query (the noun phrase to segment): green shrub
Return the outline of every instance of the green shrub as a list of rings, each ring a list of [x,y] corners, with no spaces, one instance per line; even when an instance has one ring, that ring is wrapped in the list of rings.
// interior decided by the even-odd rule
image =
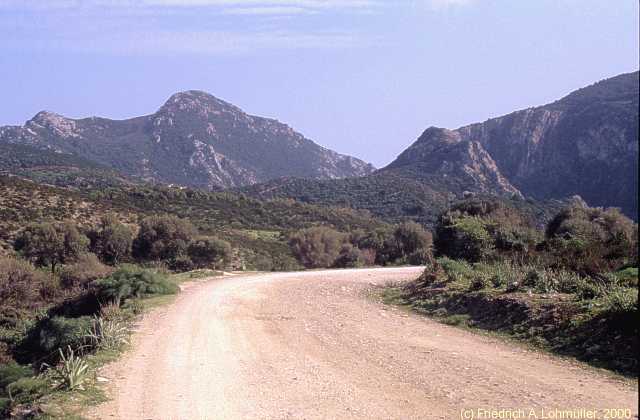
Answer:
[[[116,264],[130,257],[132,251],[133,235],[133,231],[127,226],[119,222],[118,218],[113,214],[108,214],[102,218],[98,229],[91,231],[89,235],[91,240],[91,249],[104,261],[109,264]]]
[[[18,380],[22,378],[29,377],[33,375],[32,369],[28,366],[23,366],[14,362],[4,365],[0,365],[0,395],[3,395],[2,392],[9,384]]]
[[[74,264],[66,265],[60,270],[60,280],[63,287],[70,288],[81,286],[85,286],[89,283],[100,278],[106,277],[113,272],[113,269],[101,263],[95,254],[87,253],[78,257],[77,261]]]
[[[289,242],[292,252],[305,267],[310,268],[327,268],[333,266],[340,253],[343,244],[347,239],[346,235],[327,227],[314,227],[305,229],[291,235]]]
[[[618,284],[622,286],[629,287],[638,287],[638,267],[628,267],[618,271],[614,273],[618,280]]]
[[[188,254],[196,268],[206,268],[221,269],[226,267],[232,255],[232,250],[231,245],[227,242],[214,237],[210,237],[206,238],[201,238],[191,243],[188,248]]]
[[[469,280],[473,274],[473,269],[466,261],[462,260],[456,260],[445,257],[442,257],[437,260],[438,263],[442,268],[447,276],[449,281],[456,282],[465,282]]]
[[[32,224],[28,226],[20,233],[15,242],[15,249],[36,264],[40,266],[50,266],[52,272],[55,272],[56,265],[73,262],[77,257],[86,252],[89,242],[88,238],[79,232],[73,221],[66,221],[61,223],[46,223]]]
[[[93,284],[97,296],[100,301],[105,303],[110,302],[122,303],[131,298],[139,298],[157,295],[176,294],[179,290],[178,286],[169,280],[166,276],[154,271],[136,268],[129,266],[118,270],[106,278],[95,281]]]
[[[169,268],[173,271],[179,273],[185,272],[193,270],[195,266],[193,262],[189,256],[185,255],[179,255],[169,261]]]
[[[42,377],[23,377],[12,383],[7,386],[6,390],[14,404],[23,404],[31,402],[49,393],[51,387],[48,381]]]
[[[478,291],[486,289],[490,284],[490,279],[486,274],[482,273],[477,273],[475,277],[473,278],[469,287],[470,292],[471,291]]]
[[[616,209],[590,208],[583,203],[577,202],[559,212],[547,225],[545,234],[547,239],[544,247],[558,260],[557,264],[588,275],[592,275],[619,268],[623,264],[637,256],[637,225]]]
[[[60,361],[56,367],[52,369],[51,376],[56,385],[66,390],[73,390],[81,388],[83,384],[89,377],[89,366],[83,358],[77,355],[71,347],[67,347],[66,353],[61,348],[59,351]]]
[[[471,262],[476,262],[485,258],[490,254],[494,247],[493,240],[487,229],[487,223],[478,217],[474,216],[465,216],[456,218],[443,216],[440,222],[437,226],[437,233],[436,248],[440,254],[456,259],[464,259]]]
[[[365,265],[365,262],[361,252],[358,248],[348,243],[343,244],[339,254],[334,263],[334,267],[343,268],[350,268],[361,267]]]
[[[91,344],[94,348],[106,350],[116,350],[129,343],[129,329],[127,324],[122,318],[112,317],[109,319],[101,317],[94,317],[90,331],[88,331],[87,336]]]
[[[11,408],[11,399],[7,398],[0,397],[0,416],[6,416],[8,417],[9,412]]]
[[[619,315],[631,315],[635,314],[638,308],[638,290],[634,288],[616,287],[611,287],[604,295],[603,300],[604,306],[603,310],[609,313]]]
[[[63,348],[70,347],[76,349],[81,348],[86,342],[86,332],[90,329],[92,318],[88,316],[84,316],[76,318],[68,318],[57,316],[52,318],[43,320],[36,328],[38,336],[38,344],[42,353],[50,353],[54,351],[58,348]]]
[[[142,259],[155,260],[165,260],[169,261],[186,253],[189,244],[196,234],[196,229],[188,220],[179,218],[175,216],[166,215],[164,216],[150,216],[143,219],[140,224],[140,228],[138,234],[133,243],[133,250],[135,256]]]

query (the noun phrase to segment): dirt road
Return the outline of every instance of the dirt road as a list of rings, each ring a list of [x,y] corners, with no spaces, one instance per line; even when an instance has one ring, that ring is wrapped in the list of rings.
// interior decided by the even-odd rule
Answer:
[[[174,304],[156,310],[146,316],[134,338],[134,347],[122,360],[104,369],[113,400],[90,413],[91,417],[105,419],[314,419],[318,418],[415,419],[440,419],[479,418],[482,409],[523,409],[526,416],[501,418],[530,418],[533,409],[539,419],[557,412],[551,410],[599,410],[598,419],[604,418],[604,409],[625,407],[637,415],[637,388],[590,369],[546,355],[542,355],[498,340],[447,326],[382,305],[364,297],[370,285],[415,278],[420,270],[416,268],[393,268],[272,274],[228,277],[195,284],[183,291]]]

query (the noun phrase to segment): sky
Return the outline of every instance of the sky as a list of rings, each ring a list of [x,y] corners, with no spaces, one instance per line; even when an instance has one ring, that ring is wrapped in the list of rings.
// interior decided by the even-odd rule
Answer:
[[[638,0],[18,0],[0,0],[0,125],[21,124],[43,109],[74,118],[97,116],[119,119],[154,113],[172,93],[192,89],[203,90],[236,105],[248,113],[278,119],[325,147],[363,159],[380,168],[390,162],[429,126],[453,128],[555,100],[574,90],[613,75],[638,70],[639,57]]]

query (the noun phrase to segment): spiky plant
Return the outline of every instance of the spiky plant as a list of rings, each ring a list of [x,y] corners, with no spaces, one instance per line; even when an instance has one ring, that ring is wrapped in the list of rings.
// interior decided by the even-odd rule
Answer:
[[[114,350],[119,348],[128,343],[129,330],[126,322],[119,318],[108,319],[101,317],[95,317],[90,330],[87,334],[87,337],[95,348],[106,350]]]
[[[86,361],[81,357],[75,354],[71,346],[68,345],[66,355],[61,348],[59,351],[61,359],[60,362],[53,371],[53,379],[57,384],[67,390],[72,390],[79,389],[88,377],[89,373],[89,367]]]

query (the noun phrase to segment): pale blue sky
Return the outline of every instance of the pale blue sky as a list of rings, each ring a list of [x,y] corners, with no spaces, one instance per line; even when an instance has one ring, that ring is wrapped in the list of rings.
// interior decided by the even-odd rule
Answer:
[[[21,124],[43,108],[72,117],[98,116],[125,118],[154,112],[173,92],[191,89],[205,90],[253,114],[277,118],[323,146],[360,157],[380,167],[388,163],[430,125],[452,128],[554,100],[593,81],[638,69],[638,0],[182,0],[0,0],[0,124]]]

